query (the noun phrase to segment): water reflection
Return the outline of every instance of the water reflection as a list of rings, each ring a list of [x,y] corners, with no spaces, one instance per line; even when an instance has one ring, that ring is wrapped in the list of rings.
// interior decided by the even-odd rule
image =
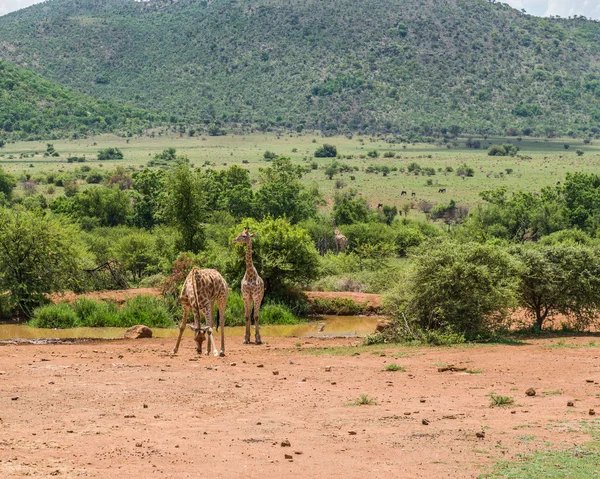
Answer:
[[[261,325],[261,332],[262,338],[269,337],[324,337],[337,336],[360,337],[373,332],[379,318],[375,317],[339,316],[324,316],[315,321],[294,325]],[[44,329],[32,328],[26,325],[0,324],[0,340],[15,339],[68,338],[75,338],[114,339],[123,337],[125,328],[83,328],[61,329]],[[177,338],[178,329],[161,329],[155,328],[153,332],[154,337],[167,338]],[[225,327],[226,336],[244,336],[245,327],[239,326],[237,327]],[[192,332],[188,330],[184,335],[192,337]],[[254,333],[252,328],[252,338]]]

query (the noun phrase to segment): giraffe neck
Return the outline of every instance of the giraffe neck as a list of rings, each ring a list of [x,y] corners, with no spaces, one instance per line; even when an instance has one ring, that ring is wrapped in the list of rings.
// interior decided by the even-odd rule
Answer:
[[[257,273],[252,260],[252,242],[251,240],[247,243],[246,252],[246,275],[248,280],[250,281],[254,280],[257,275]]]

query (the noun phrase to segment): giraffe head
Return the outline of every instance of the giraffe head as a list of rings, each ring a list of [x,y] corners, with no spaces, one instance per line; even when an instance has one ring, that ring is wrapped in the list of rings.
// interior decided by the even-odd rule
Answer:
[[[197,350],[202,352],[202,344],[206,339],[206,335],[209,330],[209,326],[197,326],[194,324],[189,324],[187,325],[194,333],[194,339],[197,344]]]
[[[239,243],[243,243],[247,244],[252,242],[252,238],[256,235],[249,233],[249,229],[246,227],[241,234],[240,234],[234,239],[232,243],[234,244]]]

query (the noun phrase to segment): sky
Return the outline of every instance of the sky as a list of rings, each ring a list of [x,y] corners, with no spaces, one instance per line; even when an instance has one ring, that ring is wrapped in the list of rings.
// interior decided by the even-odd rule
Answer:
[[[543,16],[560,15],[558,16],[567,17],[573,15],[583,15],[589,18],[600,20],[600,0],[502,0],[517,9],[525,9],[527,13],[534,15]],[[40,0],[0,0],[0,16],[36,3],[40,3]]]

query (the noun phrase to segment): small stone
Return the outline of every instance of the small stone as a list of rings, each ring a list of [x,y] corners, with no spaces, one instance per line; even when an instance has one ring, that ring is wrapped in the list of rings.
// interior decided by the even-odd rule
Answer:
[[[293,460],[293,456],[289,454],[286,454],[284,455],[285,459],[289,460]]]
[[[595,381],[591,379],[587,379],[586,382],[588,383],[592,383]]]
[[[334,385],[338,384],[334,381],[333,381],[329,384]]]
[[[128,415],[124,415],[124,418],[135,418],[136,416],[132,414]]]
[[[411,415],[411,412],[404,412],[403,414],[407,416]]]
[[[232,366],[236,366],[237,363],[236,362],[232,362],[228,365]]]
[[[476,437],[481,438],[485,438],[485,433],[483,430],[482,432],[478,432],[476,433]]]
[[[140,442],[139,442],[134,445],[137,447],[142,447],[143,444]]]
[[[257,422],[256,425],[262,425],[262,423],[261,422]]]
[[[262,364],[258,364],[257,367],[260,368],[264,368],[264,365]]]
[[[274,376],[275,374],[275,376],[279,375],[279,371],[276,370],[272,372]]]
[[[574,401],[568,401],[567,404],[568,407],[574,407]]]
[[[281,447],[291,447],[291,445],[290,441],[286,439],[287,440],[282,441],[281,443]]]
[[[307,380],[307,378],[303,378],[302,381],[302,382],[306,382]]]
[[[426,419],[422,419],[422,424],[425,425],[429,425],[429,421]]]
[[[424,399],[420,399],[421,404],[422,403],[425,403],[427,401]]]
[[[143,408],[146,409],[148,408],[148,405],[147,404],[143,404]]]
[[[294,454],[298,455],[302,455],[304,453],[301,451],[294,451]]]
[[[19,399],[19,396],[15,396],[17,397],[12,397],[11,400],[15,401]]]
[[[65,432],[70,433],[74,433],[74,431],[72,430],[68,430]]]
[[[357,432],[355,431],[348,431],[348,434],[351,435],[357,435]]]
[[[327,366],[326,368],[325,366],[325,371],[327,372],[331,372],[331,368],[332,370],[331,366]]]
[[[526,390],[526,395],[532,397],[536,395],[536,391],[532,388],[530,388]]]
[[[589,409],[589,414],[590,416],[594,416],[596,414],[594,409]]]
[[[126,330],[124,334],[124,339],[133,339],[152,338],[153,333],[151,329],[144,325],[136,325]],[[119,358],[123,358],[120,355]]]
[[[237,388],[241,388],[243,386],[240,384],[235,384],[236,389]]]

